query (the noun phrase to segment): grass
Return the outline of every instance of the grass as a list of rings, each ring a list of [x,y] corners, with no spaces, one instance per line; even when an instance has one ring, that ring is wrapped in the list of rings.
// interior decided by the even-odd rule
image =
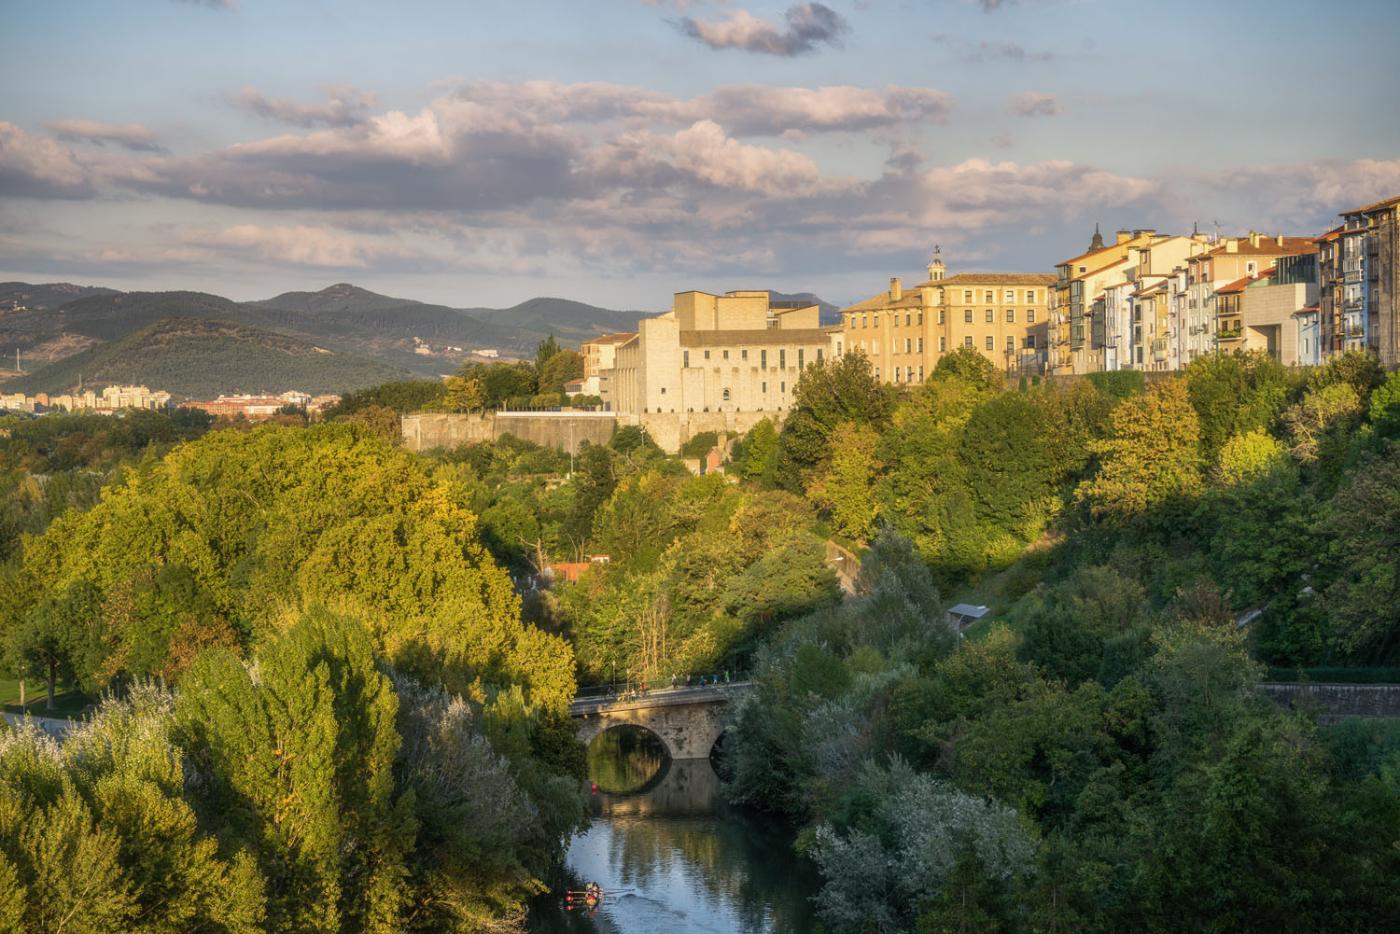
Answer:
[[[91,699],[74,689],[60,690],[55,697],[55,705],[52,711],[47,709],[44,682],[31,680],[26,683],[27,708],[21,708],[19,701],[19,684],[18,680],[0,679],[0,705],[5,713],[16,714],[27,712],[35,716],[70,718],[78,717],[91,703]]]

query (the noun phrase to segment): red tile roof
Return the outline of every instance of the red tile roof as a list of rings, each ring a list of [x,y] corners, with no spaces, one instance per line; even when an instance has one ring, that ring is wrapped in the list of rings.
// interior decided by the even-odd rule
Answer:
[[[1216,294],[1223,294],[1240,292],[1250,285],[1260,281],[1267,280],[1275,271],[1275,267],[1271,267],[1255,275],[1248,275],[1234,281],[1216,290]]]

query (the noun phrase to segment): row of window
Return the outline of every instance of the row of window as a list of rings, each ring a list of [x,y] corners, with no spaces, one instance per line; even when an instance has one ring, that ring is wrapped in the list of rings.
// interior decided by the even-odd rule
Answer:
[[[1003,293],[1003,303],[1014,303],[1016,299],[1016,289],[1005,289]],[[1028,288],[1025,292],[1025,301],[1032,304],[1037,303],[1037,290]],[[983,291],[983,301],[987,303],[995,303],[995,290],[988,289]],[[974,302],[974,290],[963,290],[963,304],[970,304]]]
[[[805,368],[805,349],[799,347],[796,357],[798,370]],[[786,349],[779,349],[778,354],[778,366],[782,369],[787,369],[787,362]],[[765,348],[759,351],[760,356],[759,365],[761,369],[768,369],[768,352]],[[690,368],[690,351],[684,350],[683,355],[682,368]],[[740,360],[746,362],[749,358],[749,349],[745,348],[740,350]],[[823,350],[817,347],[815,360],[819,363],[823,361]],[[726,361],[730,360],[730,351],[725,348],[722,352],[722,360]],[[711,359],[711,350],[703,350],[703,358],[707,361]]]
[[[849,329],[873,327],[879,327],[878,315],[858,315],[851,314],[847,325]],[[923,313],[921,311],[916,313],[907,311],[904,315],[904,326],[923,325]],[[895,326],[898,326],[898,312],[893,315]]]
[[[848,324],[848,329],[865,328],[872,326],[878,327],[879,323],[875,315],[851,315]],[[1025,311],[1025,323],[1032,324],[1036,322],[1036,311],[1033,307]],[[1005,319],[1007,323],[1016,323],[1016,309],[1008,308],[1005,312]],[[995,310],[985,309],[984,315],[986,323],[993,323],[995,319]],[[964,310],[964,321],[971,324],[974,319],[974,310],[970,308]],[[946,315],[945,310],[938,310],[938,325],[945,325]],[[913,315],[905,313],[905,324],[910,325],[913,320]],[[923,323],[923,316],[920,312],[917,316],[917,322],[920,327]],[[991,301],[990,297],[986,300]]]

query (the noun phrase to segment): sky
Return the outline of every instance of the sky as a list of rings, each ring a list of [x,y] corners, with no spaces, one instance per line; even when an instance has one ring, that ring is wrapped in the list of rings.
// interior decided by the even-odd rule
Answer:
[[[348,281],[379,292],[462,307],[506,306],[543,294],[625,309],[664,310],[676,290],[758,288],[814,292],[841,305],[879,292],[895,274],[918,281],[936,244],[952,274],[967,271],[1044,271],[1084,249],[1094,228],[1320,234],[1339,211],[1400,193],[1400,1],[827,0],[0,0],[0,279],[94,283],[127,290],[190,288],[244,300]]]

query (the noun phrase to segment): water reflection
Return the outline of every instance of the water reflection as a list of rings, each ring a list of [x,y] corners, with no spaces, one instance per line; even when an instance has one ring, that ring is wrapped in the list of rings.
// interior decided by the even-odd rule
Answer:
[[[633,795],[647,791],[648,787],[662,778],[670,760],[663,742],[652,731],[629,725],[623,725],[603,732],[594,738],[587,751],[587,761],[590,779],[604,792],[621,795]]]
[[[538,932],[601,931],[635,934],[665,931],[798,933],[814,926],[809,900],[818,885],[812,868],[793,854],[788,828],[727,808],[722,801],[720,782],[708,760],[674,760],[639,793],[630,795],[602,794],[594,796],[595,822],[588,832],[574,840],[566,859],[566,876],[558,887],[579,887],[586,881],[598,881],[608,894],[599,910],[591,915],[563,912],[555,899],[543,898],[532,909],[531,929]],[[607,775],[631,775],[626,765],[614,763]]]

